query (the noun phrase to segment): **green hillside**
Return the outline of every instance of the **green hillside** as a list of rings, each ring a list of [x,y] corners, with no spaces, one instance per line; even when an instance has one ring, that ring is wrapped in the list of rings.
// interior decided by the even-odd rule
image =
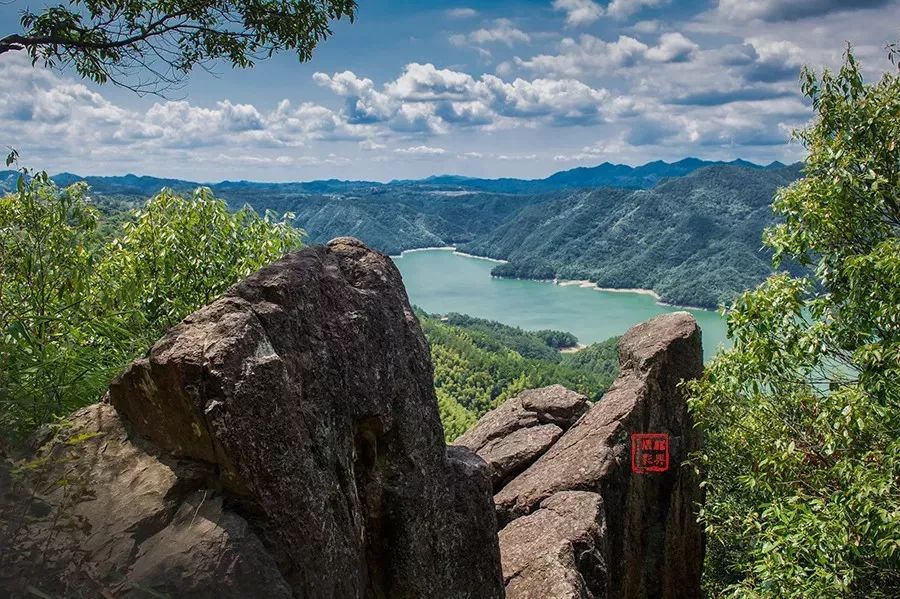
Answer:
[[[761,249],[762,229],[775,222],[770,206],[775,191],[800,176],[800,167],[796,165],[777,169],[756,170],[727,166],[709,167],[680,178],[666,180],[650,190],[595,189],[564,193],[538,206],[527,207],[489,234],[462,246],[466,252],[510,261],[493,269],[495,275],[528,278],[588,279],[603,287],[653,289],[669,303],[713,308],[742,290],[755,286],[771,272],[770,253]]]
[[[594,344],[575,353],[562,353],[546,344],[555,342],[545,331],[529,332],[490,321],[459,315],[451,315],[444,320],[418,311],[419,320],[430,345],[434,369],[434,383],[447,439],[452,440],[470,428],[481,415],[523,390],[555,384],[560,384],[584,394],[593,400],[598,400],[618,375],[617,338]],[[526,357],[513,347],[526,352],[541,345],[549,351],[540,358]]]

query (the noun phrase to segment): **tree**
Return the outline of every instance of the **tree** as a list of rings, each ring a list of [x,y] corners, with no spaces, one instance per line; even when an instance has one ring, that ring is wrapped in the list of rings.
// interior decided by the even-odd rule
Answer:
[[[332,33],[331,21],[346,17],[352,22],[356,13],[356,0],[254,0],[247,2],[196,0],[161,1],[157,0],[71,0],[66,4],[50,5],[37,12],[23,11],[21,21],[23,31],[0,38],[0,53],[26,51],[33,63],[42,62],[49,67],[72,66],[81,77],[100,83],[110,82],[142,93],[162,91],[178,83],[196,66],[205,67],[218,60],[226,60],[235,68],[251,68],[255,61],[285,50],[294,51],[302,62],[310,60],[315,47]]]
[[[696,459],[707,472],[707,502],[701,514],[708,535],[707,578],[710,594],[746,597],[900,597],[900,238],[900,76],[887,74],[877,83],[866,84],[849,48],[839,73],[803,71],[802,87],[818,115],[811,126],[797,135],[808,150],[804,178],[778,192],[773,207],[784,222],[767,230],[763,242],[774,251],[775,260],[792,259],[810,268],[808,277],[775,274],[755,290],[744,293],[726,313],[733,348],[713,359],[701,380],[689,386],[691,409],[705,436],[705,449]]]
[[[108,296],[108,303],[114,305],[116,313],[127,315],[131,323],[128,327],[141,341],[135,340],[136,347],[148,347],[167,330],[195,310],[211,302],[233,284],[292,250],[300,247],[303,231],[294,227],[291,212],[278,219],[271,211],[261,216],[247,206],[233,212],[207,188],[200,188],[190,197],[184,197],[167,188],[154,197],[125,224],[121,233],[106,246],[102,263],[97,270],[101,288]]]
[[[233,213],[207,189],[199,189],[192,198],[184,198],[167,189],[148,201],[143,210],[136,211],[116,238],[105,243],[99,237],[100,216],[89,200],[84,182],[60,190],[44,172],[29,176],[23,172],[16,192],[0,198],[0,438],[26,432],[98,399],[114,374],[158,339],[167,328],[210,301],[250,273],[275,260],[301,244],[302,231],[293,227],[291,214],[277,220],[270,215],[260,216],[247,207]]]
[[[85,184],[78,184],[63,190],[57,188],[45,173],[40,173],[28,182],[19,178],[17,192],[0,198],[0,366],[0,431],[11,428],[30,429],[75,407],[71,399],[94,387],[94,375],[108,362],[99,359],[94,331],[90,323],[91,278],[95,267],[96,234],[98,215],[84,200]]]

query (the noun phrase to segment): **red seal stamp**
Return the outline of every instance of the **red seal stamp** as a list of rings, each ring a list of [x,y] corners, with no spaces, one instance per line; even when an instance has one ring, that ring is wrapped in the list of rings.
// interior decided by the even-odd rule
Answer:
[[[667,471],[669,467],[669,441],[667,433],[633,433],[631,439],[631,455],[632,471],[637,474],[654,473],[659,473]]]

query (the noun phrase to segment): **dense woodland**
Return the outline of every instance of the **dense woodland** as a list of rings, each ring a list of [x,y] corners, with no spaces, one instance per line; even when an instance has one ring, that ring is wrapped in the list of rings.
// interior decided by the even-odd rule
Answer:
[[[573,353],[562,353],[557,350],[560,343],[573,344],[577,341],[570,333],[555,331],[528,332],[496,322],[455,314],[440,318],[420,312],[418,316],[430,345],[435,372],[435,388],[447,440],[451,441],[472,426],[480,416],[522,390],[557,384],[579,391],[595,401],[599,400],[618,374],[617,338],[594,344]]]
[[[510,261],[493,269],[494,275],[538,279],[588,279],[603,287],[653,289],[668,303],[714,308],[733,299],[739,291],[755,286],[772,272],[771,252],[762,250],[760,241],[763,229],[777,221],[769,206],[776,190],[800,177],[800,166],[761,170],[729,166],[708,167],[679,178],[667,180],[648,190],[596,189],[573,192],[540,205],[527,207],[489,234],[460,247],[467,252]]]

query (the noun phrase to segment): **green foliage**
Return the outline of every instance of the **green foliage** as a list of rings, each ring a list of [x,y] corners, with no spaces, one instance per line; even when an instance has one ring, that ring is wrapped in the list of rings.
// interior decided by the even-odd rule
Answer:
[[[16,192],[0,198],[0,389],[0,432],[11,434],[26,431],[98,399],[112,376],[136,355],[146,350],[167,328],[212,299],[241,278],[299,245],[302,233],[292,227],[290,214],[280,220],[259,216],[248,208],[230,214],[225,203],[201,188],[188,200],[166,189],[146,203],[145,208],[134,213],[115,238],[103,244],[99,211],[88,201],[84,182],[60,190],[44,172],[29,177],[23,172]]]
[[[618,343],[621,337],[614,337],[604,341],[590,345],[575,352],[563,354],[563,363],[573,368],[613,378],[618,375]]]
[[[569,355],[547,359],[526,358],[493,336],[492,331],[502,331],[512,328],[489,321],[456,315],[460,322],[473,322],[475,326],[456,326],[419,312],[419,318],[424,332],[430,344],[435,373],[435,388],[447,440],[451,441],[471,427],[480,416],[521,391],[557,383],[582,393],[594,400],[598,400],[611,384],[618,372],[618,358],[614,353],[609,364],[601,366],[599,358],[591,365],[569,364]]]
[[[570,333],[561,331],[545,330],[530,332],[497,322],[473,317],[456,313],[449,313],[444,317],[444,321],[451,325],[457,326],[472,332],[480,332],[485,334],[491,339],[506,348],[514,351],[526,358],[533,358],[553,362],[559,362],[561,358],[558,348],[574,347],[577,343],[577,337]]]
[[[309,61],[314,48],[331,34],[330,21],[346,17],[353,21],[356,9],[356,0],[319,0],[224,2],[135,0],[123,1],[71,0],[67,3],[43,7],[39,12],[24,9],[21,19],[22,32],[0,38],[0,52],[26,51],[34,63],[40,61],[49,67],[72,66],[80,76],[100,83],[113,82],[141,92],[154,91],[177,82],[196,66],[223,59],[236,68],[249,68],[255,61],[285,50],[293,50],[301,61]],[[140,75],[138,82],[128,82],[126,77],[134,73]]]
[[[214,197],[208,188],[199,188],[190,199],[165,188],[133,215],[133,220],[124,224],[121,234],[108,244],[99,274],[104,282],[102,286],[118,309],[139,318],[129,329],[144,332],[143,345],[151,343],[167,329],[201,306],[206,305],[236,282],[300,245],[302,232],[292,226],[293,215],[289,214],[279,221],[271,212],[262,217],[248,207],[230,213],[225,202]]]
[[[80,184],[61,190],[42,172],[28,182],[20,176],[17,192],[0,198],[0,431],[11,428],[29,429],[77,405],[78,399],[98,388],[97,374],[108,370],[109,364],[98,357],[100,329],[93,319],[93,281],[96,264],[98,213],[84,201],[85,185]]]
[[[697,462],[707,471],[707,500],[701,516],[708,535],[706,577],[710,594],[738,597],[900,597],[900,238],[900,77],[887,74],[878,83],[865,84],[849,50],[840,72],[804,73],[803,88],[818,114],[814,124],[797,135],[809,151],[804,178],[777,193],[774,209],[785,221],[767,230],[764,240],[777,261],[790,258],[809,267],[809,276],[774,275],[753,291],[744,293],[726,314],[734,347],[718,355],[708,366],[703,378],[690,386],[692,410],[704,433],[705,447]]]

